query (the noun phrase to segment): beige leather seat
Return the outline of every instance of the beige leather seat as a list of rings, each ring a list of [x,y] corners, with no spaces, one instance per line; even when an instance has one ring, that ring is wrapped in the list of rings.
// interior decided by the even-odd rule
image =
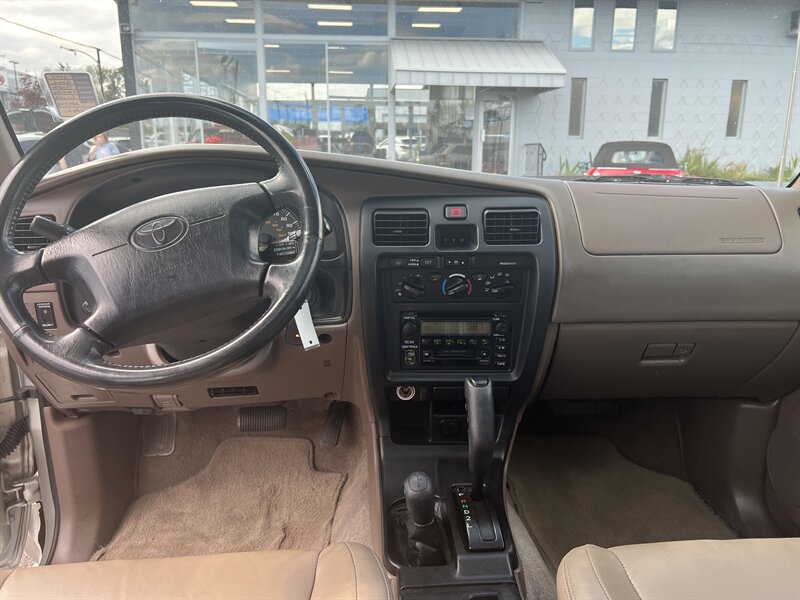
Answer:
[[[359,544],[339,543],[320,551],[280,550],[159,559],[107,561],[61,565],[15,570],[0,587],[0,600],[60,599],[65,600],[108,599],[171,599],[301,600],[390,600],[390,593],[385,571],[372,551]]]
[[[777,539],[706,540],[671,542],[624,546],[606,549],[591,545],[575,548],[564,557],[557,573],[557,595],[559,600],[648,600],[652,599],[675,600],[798,600],[800,596],[800,538]]]

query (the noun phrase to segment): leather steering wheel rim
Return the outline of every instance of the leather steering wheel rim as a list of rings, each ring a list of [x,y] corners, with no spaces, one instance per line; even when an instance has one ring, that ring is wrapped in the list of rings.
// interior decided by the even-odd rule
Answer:
[[[110,389],[137,391],[190,382],[212,376],[248,358],[282,332],[308,297],[321,253],[323,219],[317,186],[304,160],[281,133],[259,117],[235,105],[211,98],[179,94],[159,94],[130,97],[98,106],[71,119],[48,133],[20,160],[0,188],[0,326],[13,343],[31,359],[69,380]],[[267,151],[278,165],[278,175],[259,183],[203,188],[157,197],[118,211],[33,253],[22,253],[13,246],[13,230],[25,203],[41,179],[60,158],[87,139],[118,126],[144,120],[169,117],[198,119],[222,124],[243,133]],[[267,309],[248,329],[216,349],[181,361],[147,367],[111,364],[102,358],[105,352],[123,345],[131,327],[139,333],[156,328],[165,320],[157,315],[160,307],[148,305],[148,296],[162,300],[176,315],[218,306],[227,299],[250,297],[255,293],[272,299]],[[22,294],[33,286],[60,281],[84,287],[96,305],[91,317],[65,336],[53,337],[37,326],[25,307]],[[292,206],[303,221],[296,258],[286,265],[261,261],[252,246],[260,222],[281,206]],[[186,296],[191,290],[203,299],[195,303]],[[147,293],[139,293],[133,283],[142,283]],[[204,263],[211,270],[199,271]]]

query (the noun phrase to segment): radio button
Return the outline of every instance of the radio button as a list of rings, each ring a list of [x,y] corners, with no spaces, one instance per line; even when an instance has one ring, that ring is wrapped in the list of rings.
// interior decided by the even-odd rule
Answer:
[[[421,356],[423,360],[432,358],[433,354],[431,350],[422,350]]]
[[[446,338],[445,341],[445,345],[448,346],[454,346],[455,344],[455,339],[453,338]]]
[[[494,364],[495,364],[496,367],[504,369],[508,367],[508,362],[505,360],[496,360]]]
[[[495,345],[495,351],[500,352],[506,352],[507,350],[507,345],[503,344],[502,344]]]
[[[482,346],[485,347],[490,345],[490,339],[488,338],[481,338],[479,342],[481,347]]]
[[[506,344],[507,342],[507,338],[503,336],[497,336],[499,337],[495,337],[495,342],[498,344]]]
[[[456,344],[459,346],[466,346],[467,344],[467,339],[465,338],[459,338],[456,340]]]
[[[402,334],[404,337],[411,338],[415,337],[417,335],[418,329],[417,325],[414,322],[408,321],[402,325]]]
[[[445,343],[444,342],[443,338],[433,338],[433,345],[436,346],[441,346]]]
[[[462,267],[467,265],[467,259],[463,257],[452,257],[448,258],[445,258],[445,266],[454,267]]]
[[[411,366],[415,365],[417,356],[415,349],[409,349],[404,351],[404,361],[406,365]]]
[[[429,338],[425,337],[421,339],[421,346],[426,347],[427,347],[431,346],[433,341],[432,338]]]
[[[487,359],[491,356],[491,351],[488,349],[479,349],[478,354],[479,358],[483,359]]]
[[[477,346],[479,342],[480,341],[476,338],[469,338],[468,343],[471,346]]]
[[[501,335],[507,335],[511,330],[510,325],[506,322],[500,321],[495,324],[494,328],[494,332]]]

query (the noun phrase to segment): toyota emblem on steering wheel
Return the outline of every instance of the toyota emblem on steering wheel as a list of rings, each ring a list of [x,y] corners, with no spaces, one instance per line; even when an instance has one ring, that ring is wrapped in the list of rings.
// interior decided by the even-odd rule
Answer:
[[[137,227],[131,235],[131,242],[133,246],[142,251],[158,251],[176,244],[188,233],[189,225],[185,219],[177,216],[166,216],[151,220]]]

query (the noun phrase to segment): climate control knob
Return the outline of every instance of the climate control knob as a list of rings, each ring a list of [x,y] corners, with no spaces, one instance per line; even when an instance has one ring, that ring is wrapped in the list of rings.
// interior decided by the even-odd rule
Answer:
[[[488,290],[491,295],[501,297],[509,295],[514,290],[514,284],[509,278],[505,277],[493,278],[489,283]]]
[[[421,277],[414,275],[416,276],[409,276],[404,279],[401,285],[401,292],[406,298],[415,299],[425,295],[425,287]]]
[[[471,293],[472,284],[467,276],[460,274],[452,274],[445,279],[442,286],[442,290],[443,294],[449,297],[458,298],[462,297]]]

